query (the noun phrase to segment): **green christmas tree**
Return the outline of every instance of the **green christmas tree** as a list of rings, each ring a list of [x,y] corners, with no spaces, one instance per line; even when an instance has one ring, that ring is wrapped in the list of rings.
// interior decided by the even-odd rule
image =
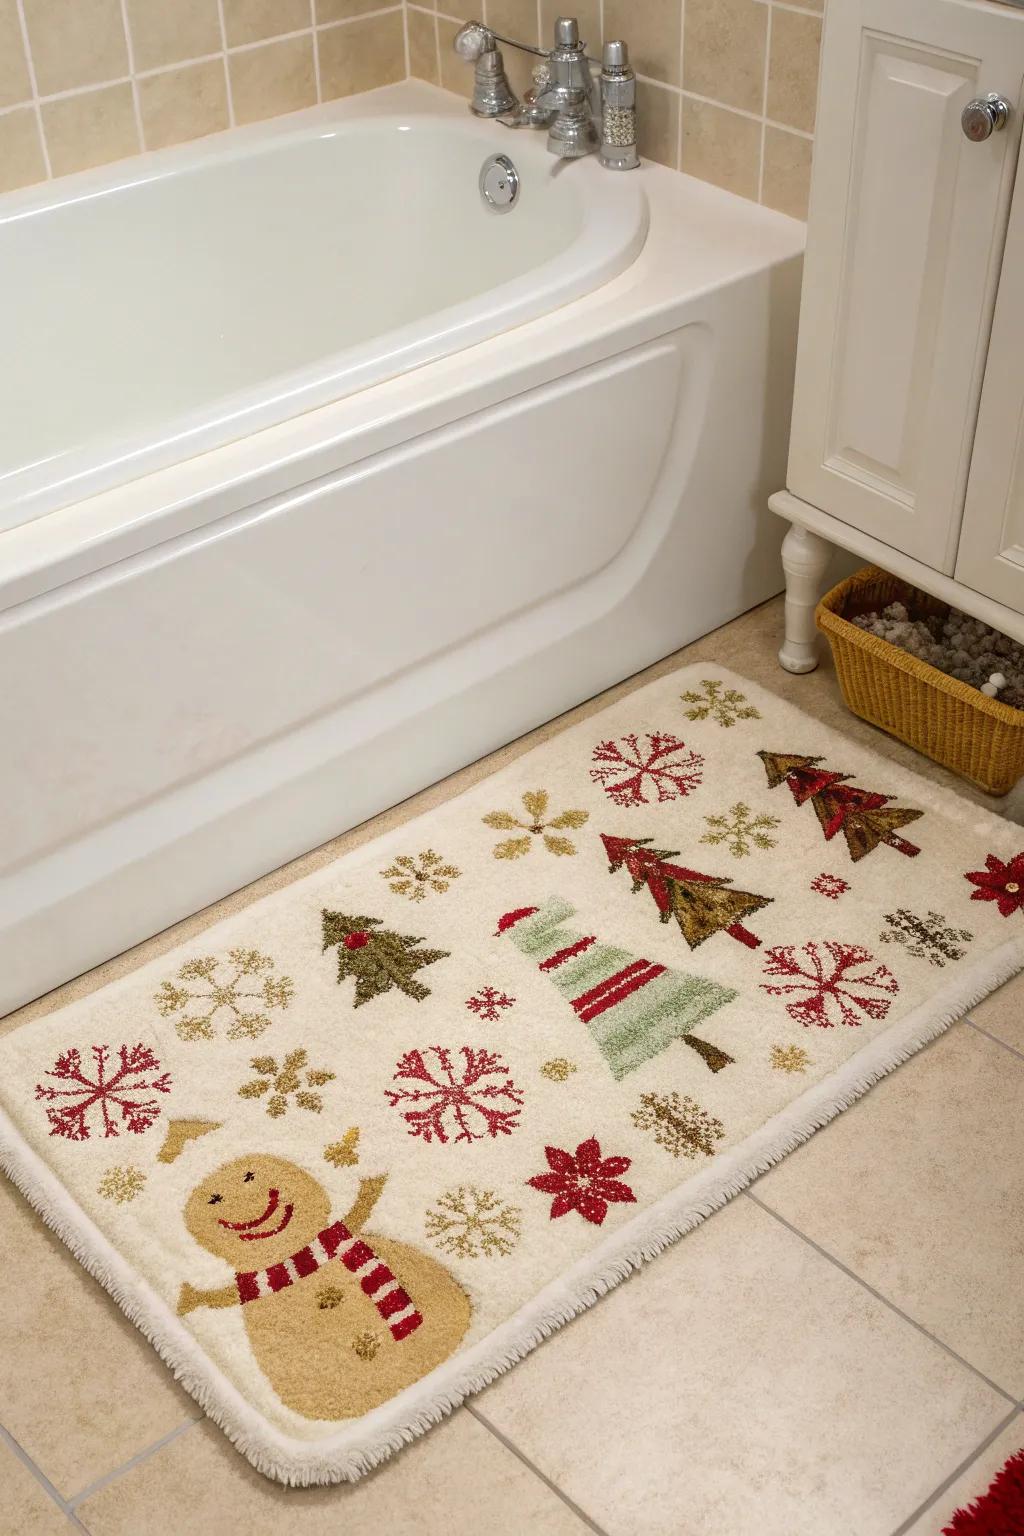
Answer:
[[[393,988],[418,1001],[430,996],[430,989],[415,979],[415,971],[449,956],[449,952],[436,949],[417,949],[424,939],[381,928],[381,920],[363,915],[350,915],[323,909],[323,950],[338,947],[338,984],[353,976],[356,983],[355,1008]]]

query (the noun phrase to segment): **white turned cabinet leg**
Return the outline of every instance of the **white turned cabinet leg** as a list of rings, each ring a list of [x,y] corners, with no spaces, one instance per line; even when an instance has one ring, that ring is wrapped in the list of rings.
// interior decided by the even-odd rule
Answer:
[[[786,534],[782,547],[782,562],[786,578],[785,617],[785,640],[779,652],[779,660],[783,668],[792,673],[801,674],[814,670],[819,665],[814,610],[820,596],[824,576],[831,549],[826,541],[802,526],[794,523]]]

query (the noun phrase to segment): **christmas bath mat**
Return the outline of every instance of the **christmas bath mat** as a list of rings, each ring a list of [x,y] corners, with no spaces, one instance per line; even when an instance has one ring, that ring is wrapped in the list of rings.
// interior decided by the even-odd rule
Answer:
[[[1024,964],[1024,855],[1022,831],[901,769],[723,669],[694,666],[655,682],[541,746],[462,796],[255,904],[103,990],[0,1038],[0,1163],[256,1468],[289,1483],[353,1480],[439,1419],[788,1152]]]

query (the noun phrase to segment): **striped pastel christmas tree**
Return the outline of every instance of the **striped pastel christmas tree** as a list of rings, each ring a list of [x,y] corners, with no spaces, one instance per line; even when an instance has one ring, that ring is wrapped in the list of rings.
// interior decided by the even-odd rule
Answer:
[[[587,1024],[617,1081],[680,1039],[699,1054],[711,1071],[718,1072],[734,1059],[692,1032],[701,1022],[738,995],[735,991],[704,978],[673,970],[564,925],[577,914],[570,903],[555,896],[539,907],[527,907],[506,913],[499,921],[498,934],[510,934],[515,944],[561,992],[582,1022]]]

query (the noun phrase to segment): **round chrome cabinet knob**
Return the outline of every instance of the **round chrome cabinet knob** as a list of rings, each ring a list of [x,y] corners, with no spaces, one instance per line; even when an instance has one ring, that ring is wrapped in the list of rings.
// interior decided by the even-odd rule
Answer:
[[[995,132],[1004,128],[1009,117],[1011,108],[1008,102],[997,93],[990,93],[985,99],[973,99],[964,108],[961,117],[961,123],[964,134],[971,142],[979,143],[985,141]]]

